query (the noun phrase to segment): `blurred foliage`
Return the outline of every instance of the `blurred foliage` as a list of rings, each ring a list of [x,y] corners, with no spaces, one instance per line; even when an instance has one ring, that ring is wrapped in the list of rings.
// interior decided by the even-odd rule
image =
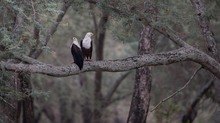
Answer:
[[[166,123],[172,122],[175,117],[176,117],[177,113],[181,113],[179,112],[181,111],[179,105],[178,107],[177,103],[176,103],[171,100],[173,99],[169,100],[164,104],[162,104],[155,114],[156,117],[162,119],[164,119],[163,123],[164,122],[168,122]]]
[[[56,65],[70,64],[73,62],[69,47],[73,36],[81,40],[88,31],[95,32],[95,28],[92,15],[93,12],[98,23],[103,10],[110,12],[110,19],[106,26],[107,30],[104,52],[104,59],[117,59],[126,57],[136,55],[137,46],[142,26],[135,14],[129,17],[114,12],[108,8],[104,8],[104,5],[109,4],[123,11],[129,12],[135,9],[142,13],[148,5],[142,0],[137,1],[131,0],[103,0],[99,2],[92,8],[87,2],[80,0],[74,0],[71,6],[47,46],[43,47],[44,51],[38,60]],[[40,41],[43,41],[46,33],[51,26],[55,21],[57,15],[63,11],[59,11],[63,1],[64,0],[0,0],[0,45],[5,47],[6,51],[0,51],[1,54],[7,52],[19,54],[29,54],[30,49],[36,45],[36,41],[33,37],[34,24],[40,31]],[[37,74],[32,75],[31,81],[33,86],[32,95],[35,100],[34,104],[35,106],[36,114],[45,107],[52,107],[52,111],[56,117],[56,121],[60,121],[60,104],[63,99],[67,104],[69,114],[76,114],[76,121],[81,121],[80,107],[84,99],[82,97],[86,96],[93,101],[94,77],[94,72],[90,72],[85,74],[88,80],[88,88],[81,88],[79,81],[79,76],[73,76],[61,78],[55,78]],[[153,20],[153,25],[162,25],[174,30],[188,43],[206,52],[206,44],[201,34],[201,30],[197,22],[196,15],[189,0],[160,0],[155,3],[158,10],[158,21]],[[153,67],[153,78],[151,99],[151,106],[155,105],[164,98],[182,86],[189,79],[197,65],[191,62],[183,62],[165,66]],[[149,122],[153,123],[153,119],[160,119],[172,122],[179,122],[183,113],[204,84],[211,75],[203,69],[196,76],[190,85],[182,92],[161,106],[158,110],[153,113],[153,117],[149,118]],[[20,99],[23,95],[13,90],[13,80],[11,80],[15,75],[14,73],[2,70],[0,72],[0,96],[6,98],[16,98]],[[207,9],[206,17],[210,20],[212,28],[217,40],[220,40],[219,31],[220,4],[219,0],[210,0],[204,2]],[[118,112],[118,117],[126,120],[130,103],[130,98],[125,98],[109,106],[104,113],[104,120],[107,119],[106,123],[111,121],[115,116],[115,112]],[[113,97],[114,99],[123,96],[132,92],[134,79],[134,72],[126,78],[119,87]],[[157,43],[155,52],[161,52],[178,48],[175,44],[162,35],[158,34]],[[120,77],[121,73],[108,73],[103,73],[103,93],[105,95],[115,80]],[[199,111],[204,112],[196,118],[196,122],[200,122],[213,114],[213,109],[207,110],[211,107],[217,107],[214,102],[208,101],[205,107],[198,107]],[[16,28],[14,20],[17,14],[25,18],[23,23]],[[71,106],[74,101],[77,107],[73,110]],[[40,122],[47,121],[47,118],[43,117]],[[149,18],[151,14],[145,13]],[[219,48],[219,42],[217,44]]]

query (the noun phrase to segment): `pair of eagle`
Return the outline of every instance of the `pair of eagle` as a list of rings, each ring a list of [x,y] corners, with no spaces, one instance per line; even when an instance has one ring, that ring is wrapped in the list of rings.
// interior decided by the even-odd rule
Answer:
[[[93,36],[93,33],[89,32],[85,35],[85,36],[83,40],[82,39],[79,45],[79,43],[77,39],[78,38],[73,37],[73,43],[72,41],[71,51],[74,61],[74,63],[78,66],[80,70],[83,68],[83,63],[84,59],[87,60],[91,60],[92,54],[92,49],[93,51],[92,45],[92,41],[91,36]]]

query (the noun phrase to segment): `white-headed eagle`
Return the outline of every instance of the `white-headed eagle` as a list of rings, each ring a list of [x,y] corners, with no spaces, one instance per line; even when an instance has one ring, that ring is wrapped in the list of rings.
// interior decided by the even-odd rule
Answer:
[[[80,41],[82,42],[80,42],[83,54],[84,59],[89,60],[91,60],[92,56],[93,46],[91,36],[93,36],[93,33],[89,32],[85,35],[85,36],[83,40]]]
[[[78,41],[77,38],[73,37],[73,43],[72,41],[71,51],[74,61],[74,63],[78,66],[80,70],[83,68],[83,62],[84,60],[82,51]]]

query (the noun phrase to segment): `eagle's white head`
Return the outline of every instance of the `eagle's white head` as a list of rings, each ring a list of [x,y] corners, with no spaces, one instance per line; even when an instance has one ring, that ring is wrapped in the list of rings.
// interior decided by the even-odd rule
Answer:
[[[87,32],[82,42],[82,47],[83,47],[87,49],[91,48],[91,43],[92,41],[91,36],[93,36],[93,33],[92,32],[88,32],[88,34]]]
[[[79,47],[80,48],[81,48],[78,41],[76,37],[73,37],[73,39],[72,46],[73,44]]]
[[[85,36],[86,37],[90,37],[94,35],[92,32],[88,32]]]

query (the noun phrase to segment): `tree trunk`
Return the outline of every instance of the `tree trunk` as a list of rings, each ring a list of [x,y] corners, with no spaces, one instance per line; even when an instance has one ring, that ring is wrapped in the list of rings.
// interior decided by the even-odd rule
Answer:
[[[204,2],[201,0],[190,0],[192,4],[194,9],[197,16],[197,21],[201,29],[203,37],[206,40],[207,44],[207,50],[210,55],[218,61],[220,60],[218,54],[218,50],[216,45],[216,41],[214,35],[214,34],[210,27],[210,22],[207,18],[205,14],[206,12],[206,8]],[[215,82],[219,82],[219,81],[216,77],[212,76],[210,81],[201,88],[201,90],[191,104],[187,109],[185,114],[183,115],[182,119],[182,123],[192,123],[196,117],[197,116],[197,112],[196,107],[199,103],[202,98],[213,86],[216,87]]]
[[[20,78],[22,92],[25,96],[23,100],[22,99],[23,109],[23,123],[34,123],[34,116],[33,101],[33,97],[31,95],[31,88],[32,90],[31,86],[30,79],[31,74],[28,72],[23,72],[19,74],[19,80]]]
[[[197,115],[197,112],[196,107],[199,103],[202,98],[209,90],[213,85],[214,83],[212,79],[210,80],[208,81],[210,82],[208,82],[203,86],[198,94],[191,104],[189,108],[188,108],[186,113],[183,115],[182,119],[182,123],[193,123],[193,122]]]
[[[75,103],[74,101],[69,104],[68,99],[64,97],[65,98],[60,97],[60,103],[59,101],[60,107],[61,123],[74,123],[74,117]],[[66,96],[68,95],[63,95]],[[69,109],[70,107],[71,109]],[[71,110],[71,112],[69,111]]]
[[[0,90],[0,98],[1,96],[0,103],[0,119],[5,123],[19,123],[20,114],[21,110],[21,101],[18,101],[18,99],[16,95],[14,98],[7,97],[9,96],[3,96],[7,93],[14,92],[20,92],[20,82],[17,75],[18,75],[17,73],[13,74],[16,75],[12,78],[7,78],[10,76],[5,76],[4,74],[11,74],[9,73],[4,73],[3,75],[3,71],[1,69],[0,72],[1,72],[0,74],[2,78],[3,81],[0,81],[0,86],[1,86],[7,89],[11,89],[5,92],[3,91],[2,93]],[[9,85],[5,84],[5,82],[7,83],[11,83]],[[14,75],[9,75],[12,76]],[[10,95],[13,96],[15,95]]]
[[[83,121],[83,123],[91,123],[92,121],[92,117],[93,113],[92,115],[91,105],[88,98],[84,98],[84,102],[81,106],[82,115]]]
[[[148,111],[150,103],[150,94],[152,78],[151,73],[150,67],[142,67],[137,69],[135,79],[134,91],[133,93],[132,100],[130,108],[129,115],[127,121],[127,123],[145,123],[146,121]],[[154,35],[153,30],[151,27],[147,26],[143,26],[143,29],[141,33],[140,42],[139,40],[138,54],[141,55],[149,53],[152,53],[154,48],[154,41],[153,39]]]
[[[93,119],[93,123],[101,123],[102,111],[101,110],[102,102],[102,91],[101,93],[102,87],[102,73],[101,71],[97,71],[95,74],[95,82],[94,99],[94,106]],[[96,43],[96,60],[103,60],[104,41],[106,32],[106,27],[105,27],[108,20],[108,13],[104,12],[100,20],[98,28],[98,32],[97,37],[98,37]]]
[[[83,123],[92,123],[92,109],[91,98],[89,98],[90,94],[89,96],[90,92],[88,91],[89,89],[88,90],[87,76],[85,74],[81,74],[80,76],[79,74],[81,87],[83,89],[82,93],[83,92],[82,96],[81,96],[83,100],[82,99],[81,110],[82,115]]]

